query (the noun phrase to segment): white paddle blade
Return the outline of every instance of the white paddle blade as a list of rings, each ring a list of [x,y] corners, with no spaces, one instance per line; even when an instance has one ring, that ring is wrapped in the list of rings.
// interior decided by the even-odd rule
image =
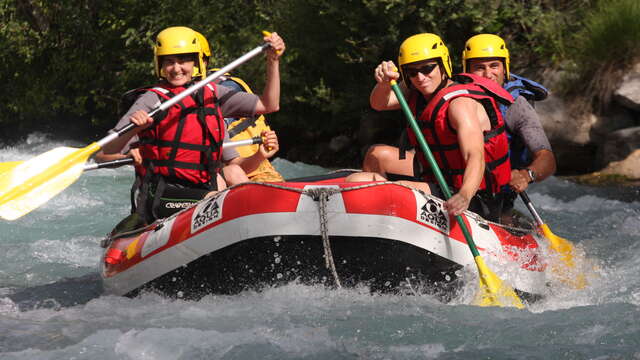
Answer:
[[[28,161],[23,162],[12,169],[0,174],[0,217],[7,220],[14,220],[28,213],[49,200],[77,180],[82,173],[85,160],[83,150],[65,147],[59,147],[38,156]]]

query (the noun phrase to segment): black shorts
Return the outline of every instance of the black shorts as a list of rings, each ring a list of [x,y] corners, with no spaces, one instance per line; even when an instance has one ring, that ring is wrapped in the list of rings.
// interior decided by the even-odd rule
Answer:
[[[167,184],[165,190],[161,195],[156,209],[156,213],[159,218],[165,218],[177,212],[192,206],[195,203],[203,199],[206,194],[211,191],[207,189],[186,187],[172,184]]]
[[[195,203],[203,199],[205,195],[212,190],[205,186],[198,187],[197,185],[189,186],[182,184],[171,182],[162,181],[162,184],[157,182],[149,184],[148,191],[144,194],[140,193],[137,202],[139,206],[144,203],[144,209],[138,208],[138,212],[142,214],[144,219],[149,223],[157,219],[165,218],[175,213],[191,206]]]
[[[417,156],[414,156],[413,161],[413,175],[406,175],[390,173],[386,173],[386,178],[390,181],[396,181],[403,180],[419,182],[423,182],[423,181],[420,175],[423,173],[423,169],[422,165],[419,161]]]

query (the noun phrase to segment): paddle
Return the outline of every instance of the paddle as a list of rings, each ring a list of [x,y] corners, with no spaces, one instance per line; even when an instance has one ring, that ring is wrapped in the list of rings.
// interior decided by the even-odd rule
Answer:
[[[21,161],[14,161],[10,162],[0,163],[0,174],[1,174],[14,168],[23,162]]]
[[[80,149],[65,147],[56,148],[36,157],[0,174],[0,217],[9,220],[14,220],[28,213],[43,204],[77,180],[83,171],[84,164],[91,155],[99,150],[104,146],[135,127],[132,122],[100,140]],[[163,103],[148,114],[152,116],[171,107],[184,98],[195,92],[217,78],[228,72],[264,51],[270,46],[267,42],[257,47],[188,88],[184,91]]]
[[[83,171],[95,170],[105,168],[116,168],[125,165],[131,164],[134,162],[133,158],[129,157],[100,163],[89,164],[84,166]],[[235,141],[225,142],[223,144],[223,148],[232,148],[249,145],[257,144],[261,144],[263,141],[261,137],[255,137],[248,139]],[[24,162],[22,161],[14,161],[12,162],[0,163],[0,174],[4,171],[15,167]]]
[[[528,195],[524,190],[519,195],[534,218],[540,232],[549,240],[551,249],[560,255],[560,260],[566,267],[572,270],[575,266],[574,260],[575,250],[572,243],[568,240],[556,235],[552,232],[547,224],[545,224],[535,209]],[[574,287],[578,289],[584,288],[586,284],[586,280],[583,274],[578,274],[575,279],[570,279],[563,275],[563,281],[570,283]],[[557,267],[553,267],[554,272],[561,271]]]
[[[481,306],[514,306],[518,308],[524,307],[521,300],[512,288],[506,284],[494,273],[487,266],[478,251],[471,235],[462,217],[459,215],[455,217],[462,231],[473,256],[479,272],[480,290],[476,303]],[[395,80],[391,80],[390,84],[413,131],[425,156],[426,156],[432,170],[435,175],[439,185],[447,199],[451,198],[452,194],[441,172],[407,103],[401,90]]]

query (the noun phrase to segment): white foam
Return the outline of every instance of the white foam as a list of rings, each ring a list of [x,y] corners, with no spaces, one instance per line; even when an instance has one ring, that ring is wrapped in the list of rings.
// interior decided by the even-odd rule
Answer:
[[[70,237],[69,239],[51,240],[40,240],[30,244],[31,252],[36,259],[41,263],[56,263],[69,264],[77,266],[93,267],[99,262],[101,251],[97,245],[97,241],[95,237],[87,236],[80,236],[78,237]]]
[[[557,212],[561,211],[576,212],[582,212],[586,209],[594,209],[603,210],[621,208],[621,203],[620,201],[601,198],[593,195],[586,195],[579,197],[572,201],[566,202],[548,195],[535,193],[530,195],[532,201],[535,205],[537,209],[543,209],[549,211],[553,211]]]

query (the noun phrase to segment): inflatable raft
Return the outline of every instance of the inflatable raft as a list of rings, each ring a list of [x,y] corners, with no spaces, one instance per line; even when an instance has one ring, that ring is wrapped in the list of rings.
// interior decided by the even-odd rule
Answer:
[[[102,242],[105,250],[101,263],[101,272],[106,293],[133,296],[144,290],[151,290],[173,297],[196,298],[206,294],[227,294],[297,281],[304,283],[321,283],[331,286],[346,286],[367,285],[374,291],[406,291],[436,294],[446,301],[455,295],[465,277],[464,267],[471,273],[476,272],[473,258],[458,224],[443,208],[442,200],[394,183],[346,183],[339,179],[308,179],[304,182],[248,183],[235,186],[161,221],[142,229],[109,237]],[[508,282],[525,298],[541,294],[544,288],[546,266],[541,259],[538,242],[532,234],[504,228],[467,211],[463,216],[481,254],[491,269]]]

